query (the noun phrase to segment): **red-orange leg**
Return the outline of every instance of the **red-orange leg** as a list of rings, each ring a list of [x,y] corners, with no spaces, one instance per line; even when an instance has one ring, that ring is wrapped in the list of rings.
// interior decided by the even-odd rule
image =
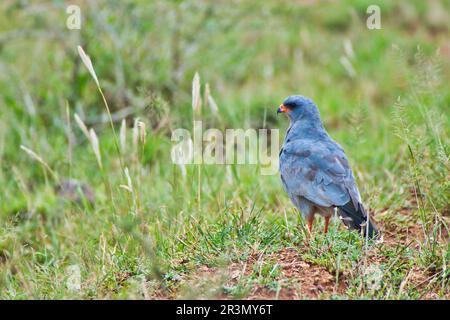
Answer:
[[[310,237],[312,234],[312,228],[314,219],[314,215],[309,215],[311,216],[308,216],[307,220],[307,224],[309,233],[308,233]]]
[[[324,232],[327,233],[328,231],[329,223],[331,216],[327,216],[329,217],[325,217],[325,225]]]

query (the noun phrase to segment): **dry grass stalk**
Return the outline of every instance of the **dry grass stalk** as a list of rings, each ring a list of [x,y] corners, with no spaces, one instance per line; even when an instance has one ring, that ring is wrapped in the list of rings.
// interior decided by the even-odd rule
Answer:
[[[81,46],[78,46],[78,52],[82,60],[82,61],[85,65],[93,78],[97,85],[98,86],[100,86],[99,83],[97,76],[93,67],[92,62],[89,56],[86,54]]]
[[[136,118],[134,122],[133,129],[133,135],[132,139],[133,143],[133,148],[136,153],[138,148],[139,134],[139,122],[140,122],[139,118]]]
[[[43,159],[43,158],[36,153],[32,150],[22,145],[19,147],[33,159],[40,163],[52,176],[54,178],[57,180],[58,179],[57,175]]]
[[[203,100],[205,108],[206,106],[207,108],[209,104],[209,100],[208,98],[210,95],[210,87],[209,83],[207,83],[205,84],[204,95]]]
[[[101,159],[101,155],[99,146],[99,142],[96,134],[94,130],[91,128],[89,131],[90,136],[90,140],[92,148],[97,160],[100,169],[103,169],[103,167]]]
[[[205,95],[204,101],[205,99],[205,104],[209,107],[212,113],[216,115],[218,112],[218,108],[217,104],[213,98],[211,94],[210,86],[209,83],[206,83],[205,88],[204,97]]]
[[[127,131],[126,125],[126,121],[127,120],[123,119],[121,125],[119,137],[120,141],[120,145],[122,153],[125,153],[126,149],[126,129]]]
[[[130,176],[128,167],[126,167],[124,171],[125,175],[127,179],[127,186],[131,193],[133,193],[133,188],[132,181]]]
[[[208,98],[208,103],[213,114],[218,114],[218,107],[215,101],[211,95],[209,95]]]
[[[140,141],[142,145],[145,145],[146,137],[146,126],[145,122],[141,121],[138,122],[139,133]]]
[[[198,73],[199,72],[196,72],[193,79],[192,86],[192,107],[194,111],[195,112],[200,113],[201,109],[201,105],[200,84],[200,77]]]
[[[75,113],[74,116],[76,122],[78,126],[81,130],[88,140],[90,140],[90,136],[89,131],[87,127],[79,116]]]
[[[114,124],[109,106],[101,87],[98,80],[97,76],[93,67],[92,62],[88,55],[84,51],[81,46],[78,46],[78,51],[81,58],[94,80],[97,86],[99,92],[101,96],[105,107],[107,111],[108,116],[111,128],[114,138],[114,142],[119,159],[121,168],[124,168],[124,166],[121,152],[117,135],[114,126]]]

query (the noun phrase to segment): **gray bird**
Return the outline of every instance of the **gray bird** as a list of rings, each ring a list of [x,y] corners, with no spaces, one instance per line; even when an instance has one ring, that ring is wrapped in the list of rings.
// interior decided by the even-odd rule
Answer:
[[[379,233],[373,222],[369,219],[361,201],[360,194],[343,148],[331,138],[323,127],[318,109],[313,101],[303,96],[289,96],[279,107],[277,113],[286,113],[291,121],[286,134],[285,140],[279,154],[280,160],[279,167],[282,183],[291,200],[307,221],[309,233],[311,234],[314,216],[317,212],[325,218],[325,234],[328,230],[328,225],[335,208],[338,208],[338,214],[345,225],[349,228],[359,230],[371,238],[376,237]]]

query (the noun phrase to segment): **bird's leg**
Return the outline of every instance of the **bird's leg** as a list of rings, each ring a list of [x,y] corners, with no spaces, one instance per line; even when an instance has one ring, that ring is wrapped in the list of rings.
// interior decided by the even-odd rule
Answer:
[[[312,229],[314,218],[314,214],[310,214],[312,215],[308,216],[307,220],[308,232],[308,236],[311,236],[312,234]]]
[[[325,219],[325,224],[324,233],[326,234],[328,231],[329,223],[331,216],[326,216]]]

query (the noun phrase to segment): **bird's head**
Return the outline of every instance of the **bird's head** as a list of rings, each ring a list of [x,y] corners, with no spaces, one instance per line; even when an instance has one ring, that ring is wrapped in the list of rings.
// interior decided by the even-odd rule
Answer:
[[[293,122],[300,118],[305,117],[313,119],[320,119],[319,113],[317,107],[312,100],[306,97],[299,95],[294,95],[286,98],[283,102],[278,108],[277,113],[286,113]]]

